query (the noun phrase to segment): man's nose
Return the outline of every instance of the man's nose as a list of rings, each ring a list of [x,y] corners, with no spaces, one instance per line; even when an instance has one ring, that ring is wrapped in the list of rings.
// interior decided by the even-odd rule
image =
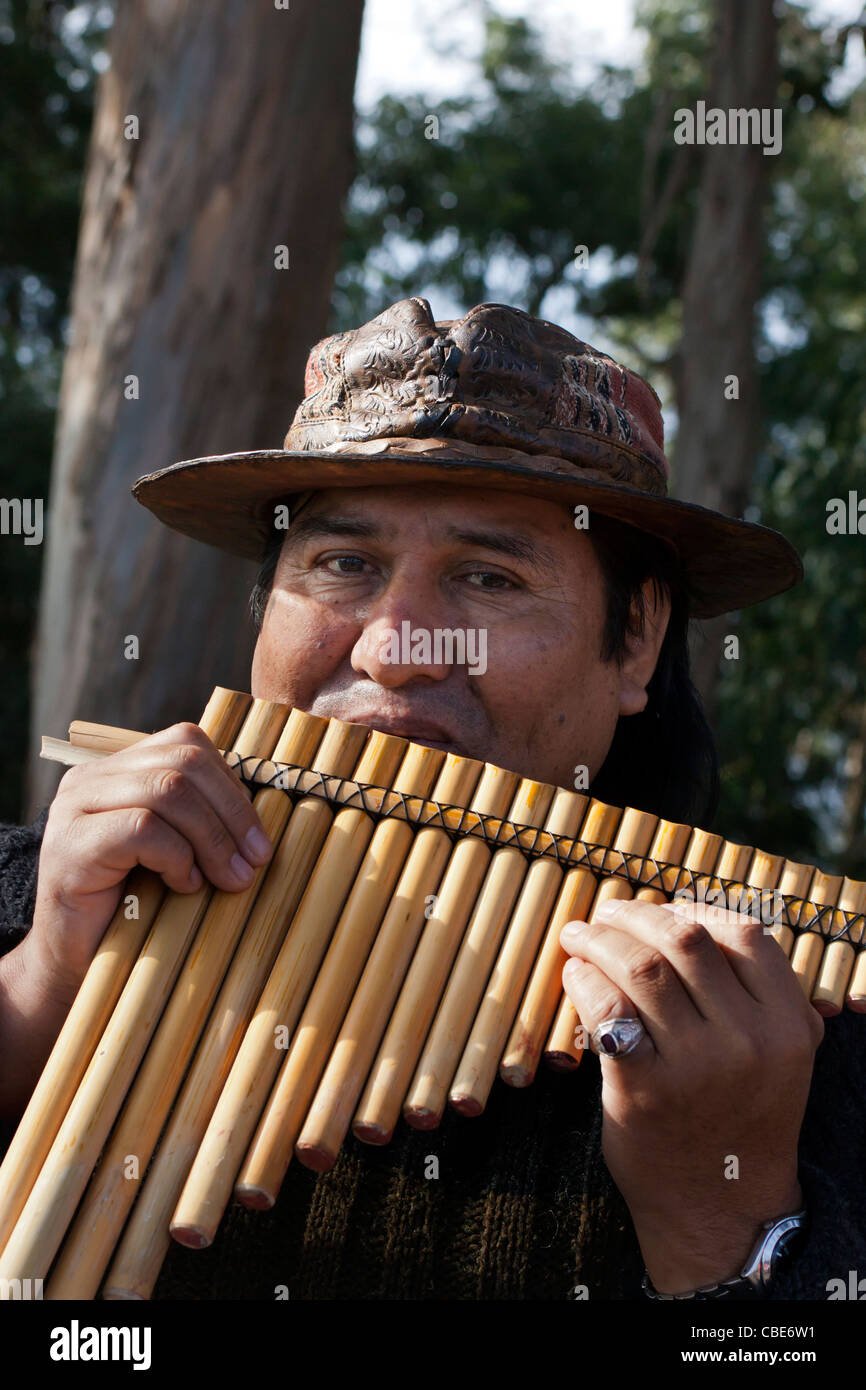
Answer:
[[[351,660],[353,668],[386,688],[396,688],[420,679],[439,681],[446,680],[453,670],[453,660],[445,660],[449,655],[449,646],[440,635],[447,626],[447,616],[436,603],[419,601],[419,596],[404,595],[385,595],[371,608],[363,629],[352,651]]]

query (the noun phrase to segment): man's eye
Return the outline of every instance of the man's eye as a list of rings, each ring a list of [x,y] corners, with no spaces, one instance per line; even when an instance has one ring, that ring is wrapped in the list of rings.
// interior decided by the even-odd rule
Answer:
[[[363,572],[366,563],[361,556],[348,554],[331,557],[324,562],[324,567],[332,573],[346,575],[357,575]]]
[[[497,572],[489,571],[476,571],[469,574],[465,577],[476,586],[488,590],[503,590],[516,587],[507,577]]]

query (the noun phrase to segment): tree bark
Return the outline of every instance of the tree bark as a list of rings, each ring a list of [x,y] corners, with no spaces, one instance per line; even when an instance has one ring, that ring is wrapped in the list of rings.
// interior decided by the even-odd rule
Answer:
[[[342,202],[351,176],[353,92],[364,0],[331,0],[279,9],[268,0],[222,0],[216,7],[179,0],[140,0],[118,6],[107,71],[101,79],[87,168],[72,303],[71,338],[64,365],[54,455],[46,563],[34,668],[33,753],[40,733],[63,734],[71,717],[149,729],[198,715],[215,683],[248,689],[253,633],[244,611],[255,567],[169,532],[129,497],[135,477],[184,458],[280,445],[301,395],[306,352],[325,332],[342,226]],[[33,758],[29,786],[30,811],[46,803],[56,783],[55,770]],[[139,638],[139,660],[124,657],[127,636]],[[275,247],[288,247],[290,269],[276,268]],[[138,377],[139,399],[126,399],[125,378]],[[139,139],[126,138],[128,116],[138,117]]]
[[[757,366],[754,353],[755,307],[760,294],[763,239],[761,211],[774,156],[764,154],[760,143],[707,145],[703,151],[698,208],[683,290],[683,324],[677,383],[679,421],[674,474],[677,496],[740,517],[749,497],[759,429]],[[777,103],[777,26],[772,0],[717,0],[714,64],[708,108],[773,110]],[[724,635],[732,630],[730,616],[706,623],[694,656],[695,680],[711,715]],[[725,399],[725,378],[737,376],[739,399]]]

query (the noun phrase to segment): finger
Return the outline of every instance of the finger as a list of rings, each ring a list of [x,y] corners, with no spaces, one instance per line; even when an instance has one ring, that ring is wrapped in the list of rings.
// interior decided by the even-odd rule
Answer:
[[[166,742],[162,743],[147,740],[127,751],[128,757],[113,756],[97,767],[87,767],[88,778],[80,783],[93,796],[93,788],[109,775],[123,770],[156,778],[171,769],[190,782],[205,799],[234,842],[234,849],[255,866],[267,862],[272,852],[272,846],[242,783],[225,765],[219,754],[211,744]],[[171,796],[179,796],[179,788],[174,788]]]
[[[730,962],[711,932],[692,912],[693,904],[683,901],[677,904],[655,904],[637,899],[609,903],[601,912],[602,918],[642,942],[661,951],[669,962],[697,1012],[706,1020],[730,1022],[751,1001]]]
[[[564,948],[596,966],[635,1005],[659,1052],[665,1055],[683,1046],[683,1038],[702,1020],[673,968],[658,946],[645,943],[618,926],[613,926],[596,911],[592,924],[570,923],[563,928],[560,939]]]
[[[117,809],[112,818],[95,816],[87,819],[84,833],[94,857],[105,869],[123,875],[138,864],[160,875],[170,890],[190,894],[203,886],[202,873],[196,865],[192,847],[188,840],[153,812],[139,807]]]
[[[163,766],[148,770],[122,771],[93,780],[79,806],[85,814],[111,821],[121,811],[138,810],[156,815],[189,843],[191,855],[207,879],[218,887],[232,892],[247,887],[254,877],[254,866],[239,851],[236,839],[191,777],[174,768]]]
[[[149,736],[147,740],[142,740],[129,751],[136,749],[141,750],[145,744],[151,743],[158,748],[167,745],[187,745],[198,746],[214,754],[215,764],[234,785],[238,785],[245,790],[242,782],[236,771],[230,767],[218,748],[199,726],[187,721],[183,721]]]
[[[691,903],[686,901],[658,905],[661,911],[675,915],[685,909],[692,920],[702,925],[715,942],[742,988],[755,1000],[763,1004],[789,1004],[801,990],[783,950],[770,933],[764,931],[762,922],[747,915],[716,906],[709,902]]]
[[[585,959],[574,957],[563,966],[563,986],[577,1013],[588,1047],[590,1037],[604,1021],[615,1018],[641,1018],[640,1013],[631,999],[596,966]],[[645,1035],[625,1057],[607,1060],[612,1066],[627,1061],[630,1065],[650,1062],[658,1055],[646,1020],[641,1019],[647,1029]]]
[[[149,737],[111,757],[110,762],[115,769],[121,766],[140,770],[171,766],[190,776],[217,813],[234,839],[238,851],[255,866],[268,861],[273,848],[264,830],[246,789],[237,774],[229,768],[217,749],[197,725],[179,724]],[[109,762],[107,758],[99,770],[108,768]]]

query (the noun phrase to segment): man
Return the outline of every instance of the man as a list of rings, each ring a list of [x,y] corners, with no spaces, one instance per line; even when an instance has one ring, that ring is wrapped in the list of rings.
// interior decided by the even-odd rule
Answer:
[[[799,579],[798,557],[778,534],[667,498],[660,402],[645,382],[561,329],[506,306],[479,305],[455,324],[436,324],[425,299],[399,302],[362,329],[325,340],[310,353],[305,394],[283,450],[192,461],[139,480],[136,496],[177,530],[238,553],[265,557],[253,602],[260,629],[250,684],[255,695],[383,729],[569,787],[584,768],[594,795],[695,824],[711,815],[717,777],[712,742],[687,675],[686,622],[771,596]],[[861,1184],[844,1181],[866,1155],[866,1108],[860,1098],[865,1030],[850,1014],[821,1023],[772,937],[751,919],[690,908],[618,902],[603,918],[566,927],[564,985],[603,1058],[566,1077],[543,1074],[526,1094],[497,1086],[483,1118],[467,1122],[451,1114],[433,1135],[402,1130],[387,1149],[371,1151],[350,1140],[333,1171],[318,1178],[293,1163],[277,1207],[266,1216],[232,1209],[218,1242],[206,1253],[171,1252],[156,1296],[334,1298],[621,1298],[651,1296],[748,1297],[759,1284],[772,1297],[825,1298],[828,1280],[866,1264],[866,1211]],[[0,1048],[21,1060],[0,1095],[5,1115],[19,1114],[114,908],[127,870],[141,862],[183,894],[203,881],[237,892],[272,852],[249,802],[201,731],[182,724],[64,778],[44,830],[31,928],[1,962]],[[429,656],[417,662],[392,644],[407,623],[411,632],[456,629],[486,634],[484,672]],[[19,831],[6,868],[21,881],[5,918],[30,922],[32,895]]]

